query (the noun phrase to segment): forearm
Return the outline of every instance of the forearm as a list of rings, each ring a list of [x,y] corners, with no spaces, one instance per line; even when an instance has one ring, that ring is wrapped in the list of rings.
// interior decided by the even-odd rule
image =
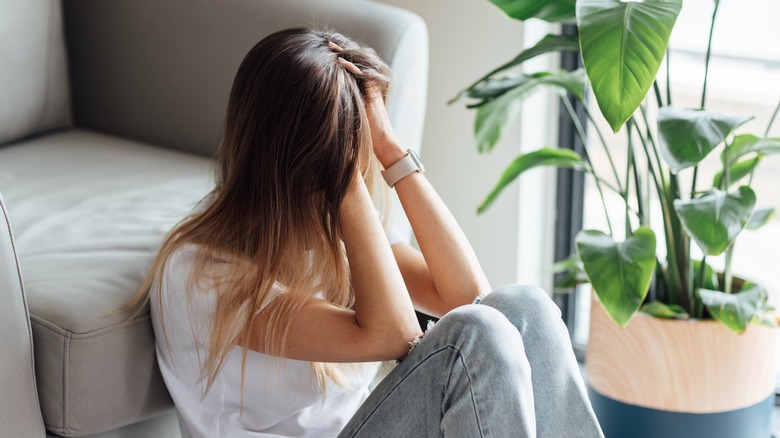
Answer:
[[[395,188],[403,206],[428,267],[439,299],[450,309],[460,305],[470,303],[477,295],[489,293],[491,289],[488,281],[467,238],[448,208],[425,177],[418,173],[412,173],[396,183]],[[380,160],[386,168],[397,161],[404,155],[400,146],[385,149],[385,154],[377,154]]]
[[[407,342],[419,334],[419,326],[417,322],[411,300],[385,234],[365,185],[361,184],[347,196],[343,202],[340,222],[350,269],[353,288],[355,292],[355,315],[357,324],[364,329],[384,333],[391,337],[400,337],[402,342]]]

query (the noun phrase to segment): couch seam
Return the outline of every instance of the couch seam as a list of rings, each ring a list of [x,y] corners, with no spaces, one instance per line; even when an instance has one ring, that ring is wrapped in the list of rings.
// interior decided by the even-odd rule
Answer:
[[[75,430],[70,427],[67,407],[69,394],[68,387],[68,371],[67,367],[69,362],[70,348],[70,342],[73,340],[89,339],[111,334],[121,329],[140,325],[148,321],[151,317],[143,317],[130,323],[112,327],[110,330],[102,331],[86,336],[80,337],[44,319],[30,314],[30,321],[39,327],[45,329],[62,338],[62,356],[63,360],[61,365],[62,387],[62,421],[59,426],[41,420],[46,429],[64,435],[80,431]],[[36,387],[36,400],[38,396]]]
[[[70,342],[70,335],[65,335],[63,343],[63,352],[62,377],[63,405],[62,409],[63,419],[63,429],[65,433],[69,433],[70,431],[68,413],[67,409],[68,403],[68,370],[69,354],[70,350],[69,346]]]
[[[21,294],[27,329],[28,338],[30,345],[30,358],[31,372],[35,399],[38,406],[39,416],[42,425],[43,423],[43,416],[40,410],[40,402],[37,385],[37,380],[35,370],[34,345],[30,315],[26,297],[20,264],[18,258],[10,222],[4,202],[0,195],[0,205],[8,234],[15,266],[19,283],[19,290]]]
[[[41,317],[30,314],[31,321],[38,325],[63,336],[67,335],[68,337],[76,340],[89,339],[109,334],[122,329],[134,326],[148,322],[151,318],[148,314],[129,323],[122,323],[80,334],[63,328]]]

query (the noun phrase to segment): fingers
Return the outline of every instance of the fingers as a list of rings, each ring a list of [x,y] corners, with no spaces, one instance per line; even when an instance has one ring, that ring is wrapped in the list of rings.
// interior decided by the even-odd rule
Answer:
[[[345,50],[332,41],[328,41],[328,47],[332,50],[338,53],[343,53],[344,51]]]
[[[353,74],[358,75],[358,76],[363,74],[362,73],[360,69],[352,63],[349,61],[341,57],[338,57],[338,62],[348,70],[352,72]]]

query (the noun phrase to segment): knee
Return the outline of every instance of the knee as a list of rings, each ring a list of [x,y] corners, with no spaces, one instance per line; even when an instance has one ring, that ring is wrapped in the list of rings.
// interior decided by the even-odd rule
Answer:
[[[541,288],[536,286],[522,285],[507,285],[493,291],[484,298],[480,303],[497,309],[506,315],[517,314],[527,317],[550,318],[561,319],[561,311],[548,294]]]
[[[456,308],[449,312],[437,323],[435,327],[445,326],[449,327],[448,332],[458,334],[459,342],[478,345],[481,351],[494,346],[499,349],[516,338],[519,338],[519,333],[513,324],[498,310],[489,306],[475,305],[469,305]]]
[[[521,376],[530,376],[530,366],[528,362],[524,340],[517,328],[497,309],[481,305],[465,305],[452,310],[444,316],[434,327],[432,331],[440,330],[436,336],[446,336],[447,346],[456,350],[460,359],[465,367],[480,376],[494,375],[496,381],[506,378],[506,384],[520,381]]]

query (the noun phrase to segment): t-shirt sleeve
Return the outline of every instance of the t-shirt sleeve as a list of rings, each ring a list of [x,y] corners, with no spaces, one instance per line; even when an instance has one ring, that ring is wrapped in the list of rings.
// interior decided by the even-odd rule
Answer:
[[[398,229],[391,225],[386,228],[386,234],[389,242],[391,246],[397,243],[406,242],[406,240],[403,236]]]

